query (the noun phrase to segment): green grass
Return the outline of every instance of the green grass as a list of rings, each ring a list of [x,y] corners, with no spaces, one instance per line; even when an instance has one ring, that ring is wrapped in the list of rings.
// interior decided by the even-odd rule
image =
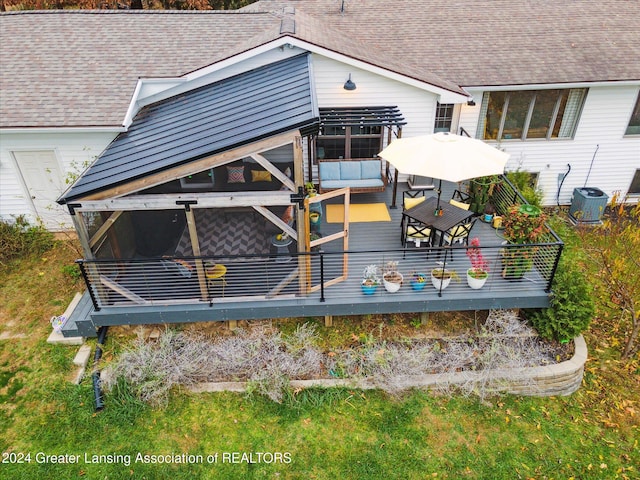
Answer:
[[[488,479],[584,479],[639,478],[639,463],[640,369],[637,360],[626,364],[619,362],[619,350],[610,312],[600,310],[586,338],[591,352],[582,388],[570,397],[544,398],[500,397],[484,403],[474,398],[446,398],[418,391],[394,399],[381,392],[312,389],[291,393],[281,405],[256,395],[174,392],[166,409],[155,410],[139,402],[123,384],[105,398],[106,409],[95,414],[90,377],[77,387],[69,382],[75,348],[47,345],[48,318],[62,311],[80,285],[61,268],[78,254],[61,243],[44,257],[20,259],[0,273],[0,331],[29,334],[24,338],[0,341],[0,451],[31,454],[31,463],[0,463],[0,479],[108,478],[113,479],[246,479],[339,479]],[[349,338],[351,327],[362,326],[365,335],[378,332],[379,318],[368,318],[359,323],[353,319],[339,320],[333,330],[321,328],[329,348]],[[222,455],[232,453],[287,452],[291,463],[232,463]],[[186,454],[201,455],[204,462],[187,465],[135,463],[136,454],[147,455]],[[38,463],[38,452],[50,455],[81,455],[79,464]],[[85,463],[84,455],[131,455],[131,463]],[[121,349],[124,339],[112,330],[105,345],[105,362]],[[217,454],[217,463],[207,463],[207,456]]]

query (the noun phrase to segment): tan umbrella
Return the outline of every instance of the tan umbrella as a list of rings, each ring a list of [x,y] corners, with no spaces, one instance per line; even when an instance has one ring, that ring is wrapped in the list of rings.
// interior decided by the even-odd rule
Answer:
[[[407,174],[436,178],[442,181],[458,182],[474,178],[503,173],[507,161],[510,155],[487,144],[480,140],[448,133],[441,132],[434,134],[396,139],[382,151],[378,155],[390,163],[400,172]],[[441,187],[438,191],[438,208],[440,203],[440,195]]]

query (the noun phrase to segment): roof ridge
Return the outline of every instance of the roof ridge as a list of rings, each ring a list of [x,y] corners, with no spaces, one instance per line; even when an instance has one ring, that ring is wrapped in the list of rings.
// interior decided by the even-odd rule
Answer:
[[[250,15],[263,15],[272,13],[273,12],[251,10],[253,11],[229,10],[136,10],[97,9],[85,10],[66,10],[53,9],[49,10],[21,10],[0,12],[0,16],[19,15],[96,15],[165,15],[231,15],[235,14]]]

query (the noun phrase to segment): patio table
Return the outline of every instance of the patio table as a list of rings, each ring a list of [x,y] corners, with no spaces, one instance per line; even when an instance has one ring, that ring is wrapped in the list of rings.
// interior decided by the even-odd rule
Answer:
[[[410,218],[426,225],[431,228],[431,245],[433,245],[436,231],[440,232],[440,240],[439,245],[442,246],[444,233],[455,226],[465,221],[474,215],[474,212],[457,207],[446,202],[439,204],[442,211],[442,216],[436,216],[435,212],[438,202],[436,197],[430,197],[417,205],[403,212],[402,226],[403,230],[403,245],[405,232],[404,227],[406,218]]]

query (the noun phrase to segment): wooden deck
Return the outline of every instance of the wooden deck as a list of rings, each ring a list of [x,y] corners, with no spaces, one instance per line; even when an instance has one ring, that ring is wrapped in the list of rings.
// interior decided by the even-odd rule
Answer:
[[[254,299],[230,294],[235,282],[228,280],[227,295],[214,298],[211,302],[197,301],[186,303],[162,301],[141,305],[104,306],[72,324],[84,332],[106,325],[197,322],[290,317],[335,316],[378,313],[395,313],[464,310],[479,310],[495,308],[541,308],[549,305],[548,282],[534,269],[518,282],[501,279],[499,253],[503,239],[498,231],[478,219],[475,224],[470,237],[479,237],[485,257],[490,262],[490,278],[481,290],[473,290],[467,286],[466,271],[470,265],[463,248],[453,250],[453,260],[446,258],[446,267],[455,269],[460,277],[458,282],[453,281],[446,290],[439,292],[429,282],[423,291],[413,291],[408,280],[411,271],[419,271],[428,275],[431,269],[444,260],[443,252],[411,246],[403,250],[401,243],[402,190],[407,188],[406,184],[400,184],[394,209],[388,208],[392,221],[351,223],[349,229],[348,279],[305,296],[292,294]],[[364,296],[360,286],[364,266],[374,263],[380,266],[390,260],[399,261],[399,271],[405,276],[405,282],[398,293],[388,293],[381,284],[374,295]],[[336,241],[324,246],[324,268],[325,280],[342,272],[342,241]],[[384,203],[391,206],[392,186],[384,192],[351,195],[351,203]],[[326,224],[326,204],[320,231],[325,237],[340,230],[342,224]],[[443,183],[442,201],[448,201],[457,185]],[[319,257],[314,257],[314,282],[319,279]],[[88,321],[92,323],[92,328],[79,323]],[[437,195],[434,191],[426,195]]]

